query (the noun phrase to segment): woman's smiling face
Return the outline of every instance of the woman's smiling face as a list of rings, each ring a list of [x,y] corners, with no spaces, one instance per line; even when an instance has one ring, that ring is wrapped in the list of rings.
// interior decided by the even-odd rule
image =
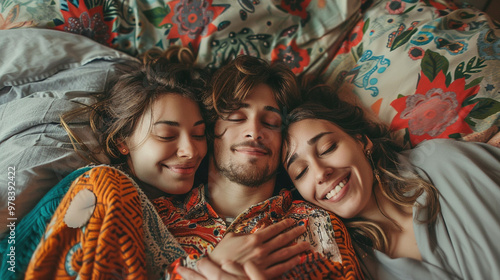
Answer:
[[[372,195],[373,173],[370,163],[365,155],[365,151],[372,148],[372,142],[368,139],[366,145],[358,139],[352,137],[334,124],[326,120],[316,119],[305,119],[292,124],[288,127],[289,141],[284,150],[284,165],[294,184],[305,200],[332,212],[343,218],[350,218],[361,215],[363,211],[368,204]]]
[[[153,187],[163,192],[171,194],[185,194],[192,188],[196,171],[207,151],[207,145],[205,135],[205,123],[201,115],[198,105],[192,99],[175,94],[169,93],[157,98],[150,109],[142,117],[132,135],[125,140],[125,144],[130,151],[128,164],[132,172],[143,183],[141,187],[149,189]]]

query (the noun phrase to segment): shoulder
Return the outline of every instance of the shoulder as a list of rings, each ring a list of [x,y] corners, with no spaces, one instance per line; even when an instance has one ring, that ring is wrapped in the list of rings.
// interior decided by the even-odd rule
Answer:
[[[455,140],[436,139],[423,142],[415,148],[404,152],[400,158],[403,167],[408,167],[416,172],[423,178],[429,181],[443,193],[448,186],[451,192],[456,191],[457,188],[467,188],[471,186],[482,186],[491,185],[493,189],[497,189],[500,182],[500,149],[489,144],[474,142],[467,142]]]
[[[107,165],[98,165],[96,166],[91,166],[90,169],[85,172],[82,176],[89,177],[90,175],[97,176],[102,176],[106,173],[108,176],[119,177],[129,177],[124,172],[117,168],[113,166]]]
[[[86,184],[91,185],[95,188],[102,185],[106,186],[110,186],[114,185],[119,186],[123,188],[127,186],[136,188],[137,186],[136,182],[130,177],[122,171],[115,167],[107,165],[99,165],[93,167],[82,174],[75,180],[75,184]]]
[[[411,164],[418,167],[441,166],[446,163],[461,164],[465,164],[473,162],[478,163],[483,161],[490,162],[498,162],[500,159],[500,149],[488,144],[476,142],[468,142],[450,139],[435,139],[422,142],[414,148],[403,153]]]

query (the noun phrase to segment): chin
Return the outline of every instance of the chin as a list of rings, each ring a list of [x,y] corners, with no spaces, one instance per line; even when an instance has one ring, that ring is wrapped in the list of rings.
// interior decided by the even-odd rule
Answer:
[[[183,181],[183,182],[176,187],[174,189],[175,191],[176,192],[171,194],[185,194],[189,192],[193,187],[193,181],[191,181],[188,183]]]

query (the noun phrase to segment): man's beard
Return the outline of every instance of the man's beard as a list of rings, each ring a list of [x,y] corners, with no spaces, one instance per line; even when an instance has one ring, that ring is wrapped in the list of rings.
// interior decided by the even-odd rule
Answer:
[[[277,172],[277,167],[272,170],[268,163],[263,169],[257,169],[257,167],[253,165],[257,160],[251,160],[246,164],[235,164],[230,161],[222,163],[217,160],[217,155],[213,159],[215,168],[224,176],[231,181],[239,184],[244,186],[256,188],[274,178]]]

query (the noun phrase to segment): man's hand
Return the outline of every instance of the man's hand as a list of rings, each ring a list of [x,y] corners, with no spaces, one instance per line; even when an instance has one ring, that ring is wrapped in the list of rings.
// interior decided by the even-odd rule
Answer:
[[[266,279],[277,277],[297,265],[300,261],[299,254],[311,248],[308,242],[301,242],[290,246],[291,242],[306,231],[305,226],[298,226],[286,232],[282,232],[294,224],[293,219],[287,219],[260,230],[252,234],[240,234],[228,233],[209,255],[210,260],[221,267],[224,270],[234,275],[245,275],[246,270],[242,268],[249,262],[256,268],[256,271],[261,271]]]

